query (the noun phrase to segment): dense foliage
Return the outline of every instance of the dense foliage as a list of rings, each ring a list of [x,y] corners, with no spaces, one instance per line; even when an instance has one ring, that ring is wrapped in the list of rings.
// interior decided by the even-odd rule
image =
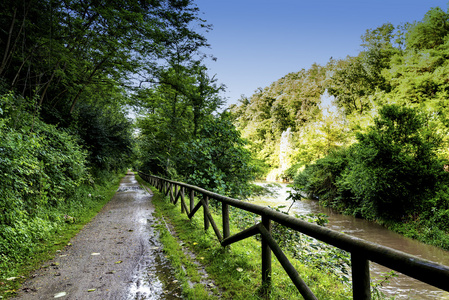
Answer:
[[[277,178],[295,178],[296,189],[318,200],[324,205],[332,206],[344,212],[385,223],[397,230],[447,248],[448,228],[443,218],[447,214],[448,200],[448,173],[442,167],[448,163],[448,109],[449,13],[437,7],[429,10],[422,20],[397,26],[387,23],[374,29],[368,29],[362,37],[362,51],[356,56],[338,60],[332,59],[324,66],[312,65],[310,69],[287,75],[268,87],[259,90],[249,98],[242,98],[240,103],[231,107],[234,123],[242,132],[242,136],[249,139],[251,149],[265,165],[267,171],[275,169]],[[279,156],[283,153],[280,147],[282,133],[286,134],[291,128],[291,136],[287,160],[290,168],[281,167]]]
[[[448,181],[441,175],[449,175],[443,172],[441,162],[435,152],[437,144],[428,131],[423,119],[415,110],[395,105],[385,105],[379,113],[379,117],[375,119],[375,124],[367,129],[365,133],[357,133],[357,141],[347,149],[339,150],[327,157],[320,159],[314,164],[307,166],[297,178],[298,187],[304,191],[318,198],[323,203],[369,219],[375,219],[380,217],[385,219],[392,218],[399,220],[406,215],[422,212],[424,199],[434,196],[435,184],[440,180]]]
[[[253,179],[253,170],[250,152],[244,148],[246,143],[242,138],[230,120],[227,113],[216,113],[224,102],[218,94],[224,88],[217,84],[215,78],[211,78],[205,73],[206,69],[200,62],[193,64],[181,64],[175,61],[170,63],[168,68],[159,74],[158,83],[139,92],[138,99],[140,114],[137,124],[140,131],[138,137],[138,149],[141,162],[139,167],[145,171],[187,182],[210,190],[219,193],[239,197],[244,197],[249,193],[248,182]]]
[[[252,172],[252,168],[250,164],[251,156],[250,152],[244,148],[245,143],[241,138],[239,133],[225,114],[217,118],[212,118],[199,130],[197,138],[189,141],[183,145],[183,158],[180,162],[183,174],[186,174],[186,180],[193,184],[224,195],[231,195],[246,196],[248,192],[248,182],[253,179]]]
[[[30,113],[22,106],[27,104],[23,99],[10,93],[0,96],[0,182],[0,247],[1,259],[0,268],[6,272],[10,267],[9,263],[22,259],[33,252],[36,246],[36,242],[46,238],[64,221],[64,214],[69,214],[67,198],[75,193],[79,186],[90,179],[88,172],[86,158],[87,154],[78,143],[78,139],[74,135],[62,130],[57,130],[55,126],[46,124]],[[56,208],[64,208],[61,212]]]
[[[204,37],[190,29],[192,23],[208,28],[198,16],[198,8],[189,1],[173,1],[169,0],[151,1],[121,0],[107,1],[3,1],[0,5],[0,26],[5,29],[0,32],[0,86],[6,91],[12,90],[17,95],[22,96],[46,123],[54,124],[61,128],[69,128],[81,138],[80,142],[88,152],[89,166],[95,170],[124,168],[132,157],[132,123],[127,117],[127,106],[131,100],[133,91],[140,82],[151,81],[162,68],[164,58],[177,53],[180,60],[188,61],[197,50],[207,44]]]
[[[256,153],[258,159],[262,161],[271,168],[275,168],[279,167],[279,140],[282,133],[290,127],[294,133],[298,133],[294,137],[295,140],[301,140],[300,133],[306,130],[307,124],[319,118],[322,114],[319,108],[320,98],[325,91],[326,69],[318,65],[314,65],[308,70],[302,70],[297,73],[291,73],[282,78],[265,89],[259,89],[250,99],[243,97],[240,101],[240,105],[234,105],[230,108],[237,127],[242,133],[243,137],[249,139],[251,152]]]
[[[207,46],[206,39],[192,28],[206,31],[210,28],[199,16],[199,10],[192,1],[176,0],[139,1],[135,0],[91,1],[28,1],[7,1],[0,2],[0,81],[0,278],[16,275],[16,267],[33,254],[42,243],[70,223],[76,223],[80,214],[88,213],[104,200],[101,186],[110,186],[115,174],[120,174],[128,167],[135,166],[138,159],[153,170],[172,170],[172,160],[183,151],[193,151],[184,144],[208,134],[211,141],[223,135],[228,137],[228,146],[244,153],[239,136],[230,123],[212,115],[223,102],[216,94],[223,88],[215,84],[215,78],[210,78],[201,63],[206,57],[199,52],[202,47]],[[135,142],[136,131],[131,119],[127,117],[131,106],[154,111],[140,131],[149,130],[151,136],[140,137],[139,149]],[[244,157],[210,163],[207,167],[216,165],[225,173],[244,161]],[[242,182],[226,184],[226,192],[239,192]],[[220,128],[220,134],[205,133],[206,128]],[[210,149],[210,155],[220,155],[223,148]],[[190,152],[194,159],[200,159],[202,154]],[[220,178],[215,185],[222,187],[224,178]],[[189,167],[185,164],[184,171],[189,172]],[[160,139],[154,142],[153,135]]]

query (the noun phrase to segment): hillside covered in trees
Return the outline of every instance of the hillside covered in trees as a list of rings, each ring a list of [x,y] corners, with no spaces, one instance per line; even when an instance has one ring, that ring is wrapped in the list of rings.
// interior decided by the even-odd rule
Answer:
[[[331,58],[325,66],[314,64],[309,69],[289,74],[265,88],[257,90],[251,97],[240,99],[240,104],[231,106],[230,110],[235,124],[249,142],[249,148],[254,154],[260,177],[294,178],[295,188],[307,193],[324,205],[331,206],[347,213],[385,223],[392,221],[402,223],[397,230],[448,248],[449,174],[444,167],[449,161],[448,145],[449,71],[449,13],[440,8],[433,8],[426,13],[422,20],[396,26],[388,23],[373,29],[368,29],[361,39],[362,51],[356,56],[337,60]],[[281,135],[286,134],[289,127],[291,131],[289,151],[283,161],[288,160],[288,167],[280,166],[280,151]]]

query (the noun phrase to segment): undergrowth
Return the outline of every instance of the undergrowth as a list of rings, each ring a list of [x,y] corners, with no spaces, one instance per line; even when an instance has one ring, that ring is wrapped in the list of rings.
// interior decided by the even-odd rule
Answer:
[[[31,272],[40,267],[43,262],[53,258],[57,250],[64,248],[72,237],[76,235],[101,209],[114,195],[124,174],[117,174],[104,172],[93,182],[79,186],[71,197],[59,202],[57,206],[48,208],[45,212],[45,218],[36,217],[9,228],[10,232],[3,232],[0,241],[1,250],[0,254],[0,297],[5,299],[15,295],[16,291]],[[5,253],[11,254],[6,257]]]

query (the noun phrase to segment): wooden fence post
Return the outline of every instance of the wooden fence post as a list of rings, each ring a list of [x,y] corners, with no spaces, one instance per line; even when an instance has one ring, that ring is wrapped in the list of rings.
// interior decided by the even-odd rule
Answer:
[[[204,230],[207,231],[209,227],[209,220],[207,216],[206,209],[207,208],[203,207],[204,224]],[[203,198],[204,196],[204,201],[205,207],[206,205],[208,209],[209,197],[207,196],[202,195]]]
[[[222,214],[223,232],[223,239],[225,239],[230,236],[230,232],[229,215],[229,205],[226,203],[222,202]]]
[[[184,187],[182,186],[180,190],[181,204],[181,213],[184,213],[185,212],[184,205],[185,205],[184,198]]]
[[[191,188],[189,196],[190,200],[190,212],[192,212],[194,208],[194,190],[192,189]]]
[[[174,188],[174,193],[173,202],[175,205],[177,201],[176,198],[177,200],[178,187],[175,183]]]
[[[271,256],[271,250],[268,243],[264,237],[262,236],[262,265],[262,292],[264,297],[268,297],[271,287],[271,265],[272,261]],[[262,224],[271,235],[271,221],[268,216],[262,215]]]
[[[360,254],[352,252],[351,255],[352,277],[353,283],[352,281],[353,289],[353,300],[371,300],[370,284],[369,261]]]

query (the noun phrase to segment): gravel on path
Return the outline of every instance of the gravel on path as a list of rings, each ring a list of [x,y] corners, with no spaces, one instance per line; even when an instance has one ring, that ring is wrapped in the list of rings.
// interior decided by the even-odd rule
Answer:
[[[87,224],[53,260],[48,262],[38,270],[23,285],[16,299],[72,299],[76,300],[91,299],[181,299],[181,288],[174,276],[171,268],[162,251],[162,246],[159,241],[157,231],[153,226],[160,221],[153,217],[154,207],[151,201],[153,196],[142,189],[137,182],[133,173],[129,172],[121,181],[118,191],[91,222]]]

